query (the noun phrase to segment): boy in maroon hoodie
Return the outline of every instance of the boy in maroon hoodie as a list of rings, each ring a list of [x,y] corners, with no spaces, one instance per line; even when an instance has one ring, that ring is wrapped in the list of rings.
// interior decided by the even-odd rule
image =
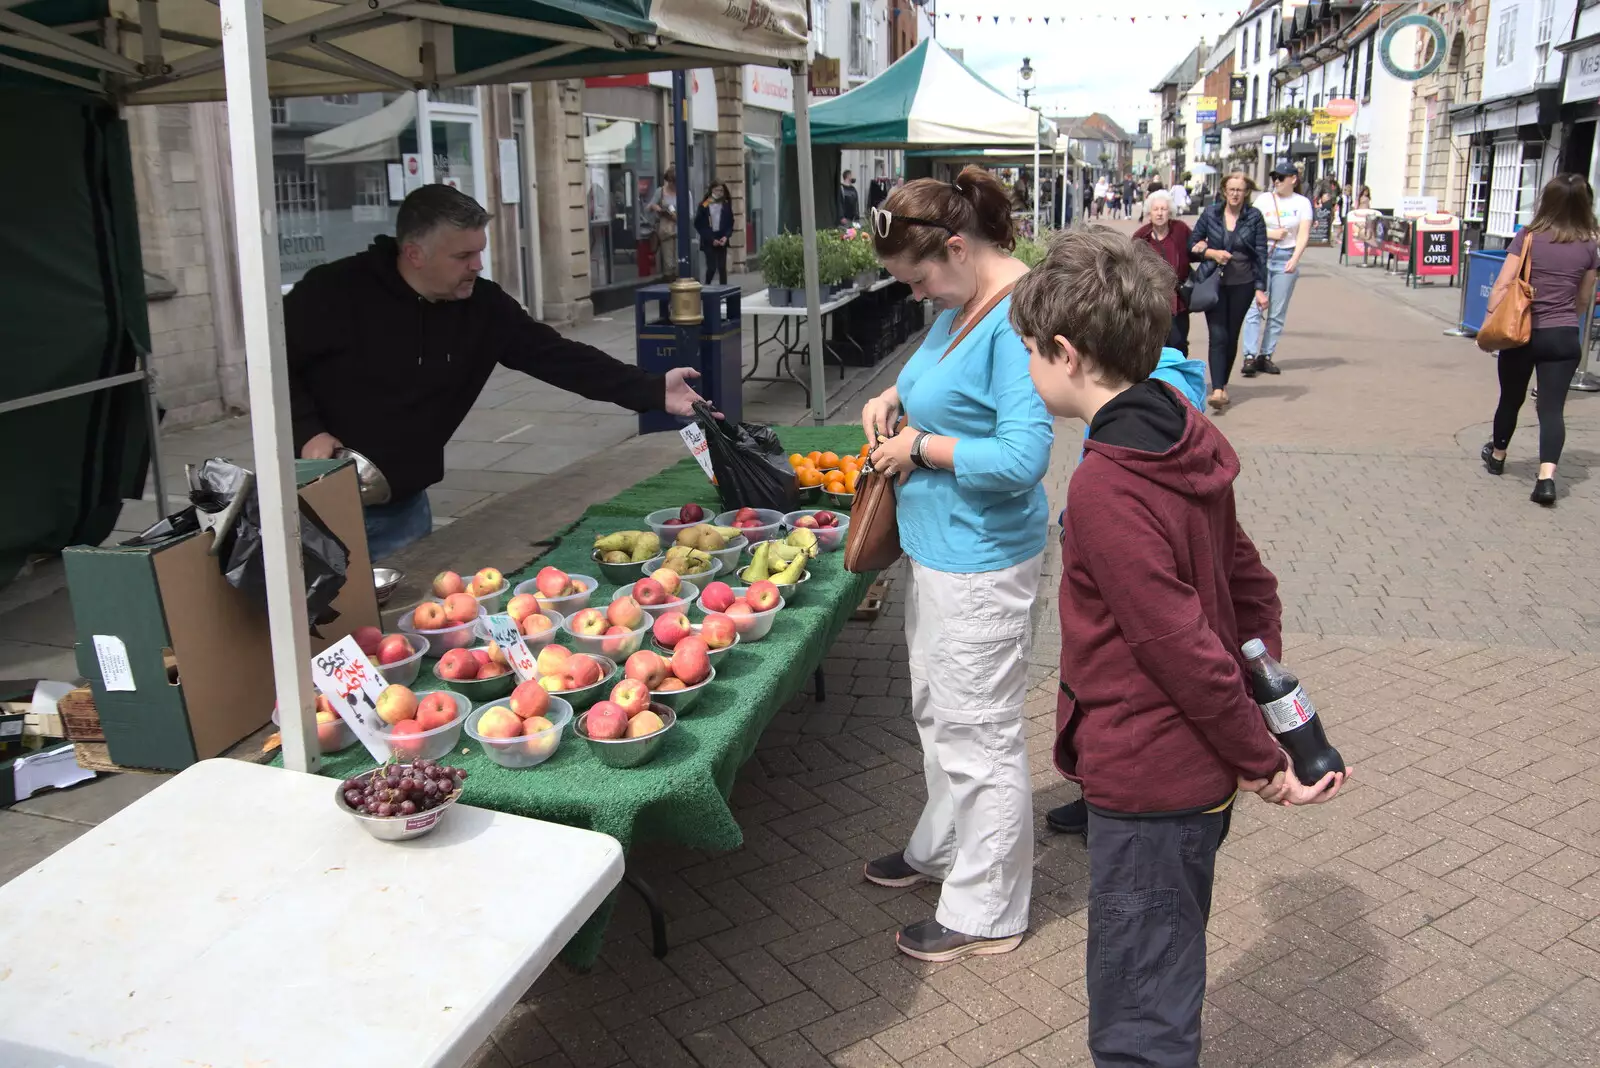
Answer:
[[[1205,939],[1216,857],[1240,789],[1279,804],[1321,803],[1337,795],[1343,775],[1303,786],[1249,694],[1240,646],[1255,636],[1280,655],[1280,609],[1275,580],[1236,520],[1232,484],[1240,469],[1236,454],[1216,427],[1165,384],[1149,378],[1170,325],[1170,270],[1157,256],[1107,227],[1089,227],[1056,237],[1045,260],[1016,285],[1011,321],[1030,349],[1032,377],[1050,412],[1089,423],[1085,454],[1070,482],[1059,603],[1062,639],[1058,767],[1081,784],[1087,806],[1091,882],[1088,944],[1089,1044],[1096,1065],[1189,1068],[1198,1063],[1205,980]]]

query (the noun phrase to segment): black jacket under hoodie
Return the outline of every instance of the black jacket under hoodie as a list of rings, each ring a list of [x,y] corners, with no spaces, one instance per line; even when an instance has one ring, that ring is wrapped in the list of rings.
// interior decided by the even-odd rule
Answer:
[[[661,409],[665,395],[664,378],[624,363],[591,346],[567,339],[533,318],[494,282],[479,278],[467,300],[430,301],[418,295],[397,271],[398,247],[392,237],[379,236],[365,252],[311,269],[283,300],[296,456],[307,440],[324,431],[372,459],[389,481],[394,500],[406,498],[442,479],[444,472],[444,447],[473,406],[497,363],[591,399],[610,402],[638,411]]]

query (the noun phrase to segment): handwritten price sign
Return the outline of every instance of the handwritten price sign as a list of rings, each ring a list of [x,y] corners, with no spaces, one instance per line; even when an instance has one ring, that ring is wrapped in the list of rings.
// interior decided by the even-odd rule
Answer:
[[[536,678],[535,658],[526,645],[515,621],[509,615],[497,614],[488,616],[492,639],[506,654],[512,669],[520,681],[526,682]]]
[[[691,424],[680,429],[680,435],[684,440],[692,455],[709,479],[714,477],[714,471],[712,461],[709,455],[709,446],[703,431],[697,424]]]
[[[376,712],[376,702],[388,684],[370,663],[352,637],[347,636],[311,659],[313,682],[379,763],[388,760],[389,747],[382,737],[383,722]]]

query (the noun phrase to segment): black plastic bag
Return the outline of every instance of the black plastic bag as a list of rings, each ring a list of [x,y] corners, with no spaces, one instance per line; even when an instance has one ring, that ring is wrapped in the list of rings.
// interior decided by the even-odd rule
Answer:
[[[720,497],[726,511],[746,507],[770,509],[786,513],[799,508],[799,488],[796,474],[789,464],[776,432],[769,426],[746,423],[731,424],[716,418],[710,406],[702,402],[695,405],[697,421],[706,438]]]
[[[214,458],[190,470],[191,503],[201,516],[215,519],[213,553],[218,557],[224,578],[235,588],[245,592],[265,608],[267,602],[260,513],[253,473],[228,461]],[[345,582],[349,563],[348,548],[303,500],[299,501],[300,533],[308,618],[313,627],[333,621],[340,614],[330,606]]]

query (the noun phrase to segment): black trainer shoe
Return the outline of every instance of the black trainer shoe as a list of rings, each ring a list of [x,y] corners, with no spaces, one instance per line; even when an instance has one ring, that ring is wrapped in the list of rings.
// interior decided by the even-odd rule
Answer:
[[[1557,499],[1556,485],[1554,479],[1538,479],[1530,497],[1532,501],[1546,507],[1553,506]]]
[[[1087,825],[1087,809],[1084,801],[1080,799],[1047,811],[1046,822],[1050,830],[1060,833],[1086,835]]]
[[[964,934],[947,928],[935,920],[927,920],[901,929],[896,936],[897,945],[901,952],[920,960],[936,963],[947,962],[974,955],[992,955],[1010,952],[1019,946],[1023,938],[1021,934],[998,938],[986,938]]]
[[[881,886],[893,888],[900,888],[941,881],[912,867],[906,862],[903,851],[867,862],[863,869],[864,876],[868,881]]]
[[[1271,354],[1267,354],[1259,357],[1257,363],[1259,372],[1271,375],[1277,375],[1281,374],[1281,369],[1275,363]]]
[[[1496,459],[1493,454],[1494,450],[1492,443],[1485,443],[1480,452],[1480,458],[1488,472],[1497,476],[1503,475],[1505,468],[1505,458]]]
[[[1243,360],[1241,371],[1242,376],[1246,378],[1251,378],[1255,377],[1258,371],[1258,364],[1257,357],[1250,355],[1246,355]]]

